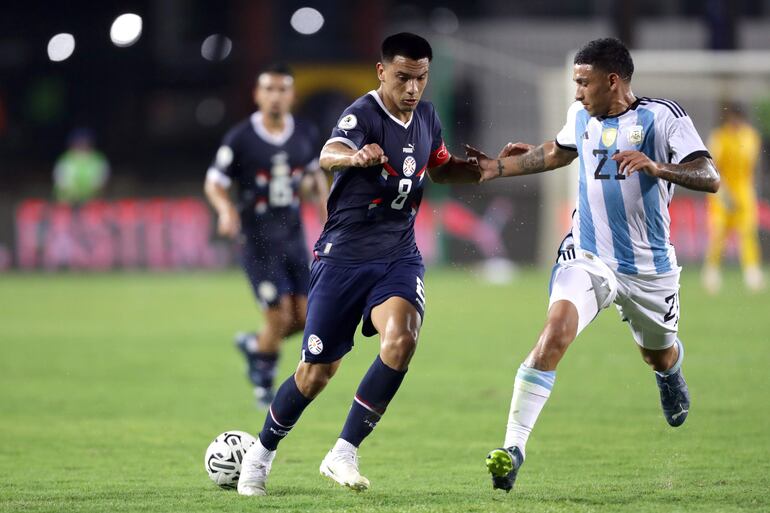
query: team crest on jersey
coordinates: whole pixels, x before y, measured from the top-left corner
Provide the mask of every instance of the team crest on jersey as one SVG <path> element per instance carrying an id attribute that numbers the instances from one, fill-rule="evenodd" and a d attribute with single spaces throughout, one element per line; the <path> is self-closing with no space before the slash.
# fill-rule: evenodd
<path id="1" fill-rule="evenodd" d="M 407 156 L 403 163 L 403 173 L 405 177 L 409 177 L 413 175 L 416 169 L 416 160 L 411 156 Z"/>
<path id="2" fill-rule="evenodd" d="M 316 334 L 311 334 L 308 339 L 307 346 L 309 351 L 314 355 L 319 355 L 323 350 L 323 344 L 320 338 Z"/>
<path id="3" fill-rule="evenodd" d="M 628 134 L 628 140 L 629 144 L 636 145 L 641 144 L 644 138 L 643 125 L 635 125 L 630 127 Z"/>
<path id="4" fill-rule="evenodd" d="M 601 140 L 605 147 L 610 147 L 615 143 L 617 136 L 617 128 L 606 128 L 602 131 Z"/>
<path id="5" fill-rule="evenodd" d="M 357 117 L 352 114 L 348 114 L 342 118 L 339 122 L 338 127 L 343 130 L 349 130 L 355 128 L 357 125 Z"/>

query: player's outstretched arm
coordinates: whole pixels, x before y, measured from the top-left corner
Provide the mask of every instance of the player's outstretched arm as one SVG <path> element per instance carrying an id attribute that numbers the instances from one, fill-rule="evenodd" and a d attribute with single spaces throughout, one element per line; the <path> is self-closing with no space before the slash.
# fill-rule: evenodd
<path id="1" fill-rule="evenodd" d="M 355 150 L 340 142 L 332 142 L 323 147 L 319 160 L 321 169 L 332 172 L 342 169 L 352 167 L 360 167 L 364 168 L 387 162 L 387 157 L 381 147 L 377 144 L 370 144 L 366 145 L 359 150 Z"/>
<path id="2" fill-rule="evenodd" d="M 466 145 L 466 154 L 470 157 L 478 160 L 482 182 L 502 177 L 534 174 L 559 168 L 567 165 L 577 157 L 577 152 L 564 149 L 556 145 L 554 141 L 548 141 L 537 147 L 523 143 L 508 143 L 501 151 L 497 159 L 492 159 L 476 148 Z"/>
<path id="3" fill-rule="evenodd" d="M 635 172 L 643 172 L 649 175 L 660 178 L 692 190 L 716 193 L 720 186 L 720 175 L 711 158 L 704 156 L 699 157 L 685 163 L 675 164 L 654 162 L 645 154 L 638 151 L 621 151 L 611 157 L 618 163 L 618 172 L 629 176 Z"/>
<path id="4" fill-rule="evenodd" d="M 460 159 L 452 155 L 444 164 L 432 168 L 428 168 L 427 173 L 431 180 L 435 183 L 445 184 L 454 183 L 476 184 L 480 182 L 481 175 L 476 159 Z"/>

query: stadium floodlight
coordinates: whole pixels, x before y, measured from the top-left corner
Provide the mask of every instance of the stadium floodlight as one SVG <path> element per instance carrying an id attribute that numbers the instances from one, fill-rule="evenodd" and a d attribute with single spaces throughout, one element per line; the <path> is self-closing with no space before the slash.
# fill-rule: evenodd
<path id="1" fill-rule="evenodd" d="M 117 47 L 128 47 L 137 42 L 141 35 L 142 31 L 142 18 L 136 14 L 130 13 L 126 13 L 117 17 L 112 24 L 110 31 L 110 39 Z"/>
<path id="2" fill-rule="evenodd" d="M 49 41 L 47 47 L 47 51 L 49 59 L 54 62 L 60 62 L 66 60 L 73 54 L 75 46 L 75 40 L 73 35 L 68 33 L 60 33 L 53 36 Z"/>
<path id="3" fill-rule="evenodd" d="M 322 27 L 325 21 L 323 15 L 316 9 L 309 7 L 303 7 L 294 12 L 291 18 L 290 22 L 293 29 L 303 35 L 311 35 L 319 31 Z"/>
<path id="4" fill-rule="evenodd" d="M 201 54 L 206 60 L 213 61 L 222 61 L 228 57 L 232 49 L 232 42 L 230 38 L 220 34 L 212 34 L 203 41 L 201 48 Z"/>

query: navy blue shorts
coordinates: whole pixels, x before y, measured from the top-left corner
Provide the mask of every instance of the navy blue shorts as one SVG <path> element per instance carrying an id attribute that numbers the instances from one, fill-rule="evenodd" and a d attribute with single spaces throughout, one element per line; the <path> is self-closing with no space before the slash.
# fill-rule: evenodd
<path id="1" fill-rule="evenodd" d="M 339 359 L 352 349 L 357 325 L 363 318 L 362 333 L 368 337 L 377 334 L 370 317 L 371 310 L 391 297 L 400 297 L 412 303 L 423 319 L 425 311 L 425 296 L 423 280 L 425 270 L 421 259 L 410 258 L 386 263 L 368 263 L 355 265 L 333 264 L 319 260 L 312 262 L 306 326 L 304 332 L 301 357 L 303 361 L 314 363 L 330 363 Z"/>
<path id="2" fill-rule="evenodd" d="M 254 293 L 257 299 L 264 308 L 278 306 L 281 296 L 290 295 L 307 296 L 310 277 L 309 264 L 309 255 L 303 243 L 267 244 L 247 238 L 242 245 L 242 266 L 248 277 Z"/>

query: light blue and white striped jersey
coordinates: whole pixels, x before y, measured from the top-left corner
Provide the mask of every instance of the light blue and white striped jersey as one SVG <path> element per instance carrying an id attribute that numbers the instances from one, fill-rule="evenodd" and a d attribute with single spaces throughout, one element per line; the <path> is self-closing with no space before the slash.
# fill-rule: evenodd
<path id="1" fill-rule="evenodd" d="M 639 171 L 628 177 L 618 173 L 618 163 L 610 158 L 618 151 L 639 150 L 655 161 L 678 164 L 709 155 L 689 116 L 675 101 L 660 99 L 640 98 L 624 112 L 615 116 L 591 117 L 580 102 L 575 102 L 569 109 L 566 123 L 556 138 L 556 144 L 565 149 L 578 152 L 579 170 L 579 189 L 572 230 L 575 247 L 593 253 L 618 273 L 633 275 L 658 275 L 677 269 L 675 250 L 669 240 L 670 217 L 668 207 L 674 192 L 674 184 Z"/>

